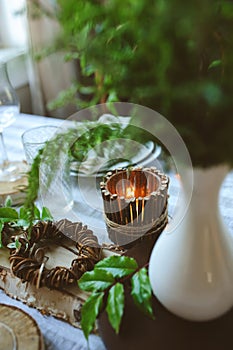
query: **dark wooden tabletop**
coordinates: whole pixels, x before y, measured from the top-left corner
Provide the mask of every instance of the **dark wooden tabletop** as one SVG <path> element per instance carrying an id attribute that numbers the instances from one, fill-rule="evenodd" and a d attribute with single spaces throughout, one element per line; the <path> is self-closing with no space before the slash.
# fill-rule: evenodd
<path id="1" fill-rule="evenodd" d="M 155 297 L 153 297 L 153 307 L 155 320 L 150 319 L 135 307 L 129 294 L 130 293 L 126 293 L 126 305 L 119 335 L 115 334 L 108 322 L 106 313 L 102 314 L 99 320 L 100 334 L 108 350 L 119 350 L 130 349 L 139 350 L 143 349 L 168 350 L 172 349 L 183 350 L 227 350 L 233 349 L 233 310 L 232 310 L 220 318 L 207 322 L 194 322 L 188 321 L 174 315 L 165 309 Z M 148 260 L 150 254 L 146 241 L 137 246 L 129 250 L 126 255 L 132 256 L 137 259 L 139 265 L 144 265 Z"/>

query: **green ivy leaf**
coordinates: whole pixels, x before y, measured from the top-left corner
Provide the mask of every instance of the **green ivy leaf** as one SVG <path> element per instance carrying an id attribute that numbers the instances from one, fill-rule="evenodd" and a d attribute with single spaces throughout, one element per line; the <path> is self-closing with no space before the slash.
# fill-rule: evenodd
<path id="1" fill-rule="evenodd" d="M 104 291 L 99 293 L 93 293 L 86 301 L 82 307 L 81 312 L 81 326 L 83 331 L 86 338 L 86 340 L 94 327 L 96 319 L 100 311 L 103 304 Z"/>
<path id="2" fill-rule="evenodd" d="M 8 207 L 3 207 L 1 208 L 0 209 L 0 218 L 12 219 L 10 220 L 14 221 L 16 219 L 18 219 L 18 213 L 15 209 Z"/>
<path id="3" fill-rule="evenodd" d="M 80 279 L 79 278 L 78 284 L 79 288 L 85 291 L 95 292 L 98 291 L 103 291 L 112 285 L 115 281 L 115 280 L 112 274 L 104 270 L 102 270 L 94 269 L 94 270 L 84 273 Z"/>
<path id="4" fill-rule="evenodd" d="M 42 220 L 47 221 L 53 220 L 53 217 L 50 211 L 47 207 L 43 207 L 42 209 L 42 213 L 41 218 Z"/>
<path id="5" fill-rule="evenodd" d="M 144 267 L 132 276 L 131 281 L 132 285 L 132 289 L 131 294 L 133 298 L 135 305 L 142 311 L 149 316 L 153 318 L 154 318 L 153 313 L 151 298 L 152 294 L 151 287 L 147 271 L 148 270 Z"/>
<path id="6" fill-rule="evenodd" d="M 117 283 L 110 289 L 108 297 L 106 309 L 108 316 L 109 321 L 116 333 L 118 334 L 119 332 L 121 322 L 124 311 L 124 289 L 123 284 L 119 283 Z"/>
<path id="7" fill-rule="evenodd" d="M 135 259 L 125 256 L 113 256 L 115 255 L 108 257 L 100 261 L 95 265 L 95 269 L 106 271 L 110 273 L 116 278 L 120 278 L 131 274 L 138 268 L 138 265 Z"/>

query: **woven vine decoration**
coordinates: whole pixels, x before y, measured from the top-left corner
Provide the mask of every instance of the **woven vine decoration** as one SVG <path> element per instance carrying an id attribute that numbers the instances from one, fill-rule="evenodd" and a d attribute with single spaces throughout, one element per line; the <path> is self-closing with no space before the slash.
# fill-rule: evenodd
<path id="1" fill-rule="evenodd" d="M 38 221 L 32 228 L 30 241 L 27 240 L 26 235 L 22 235 L 18 238 L 19 244 L 19 248 L 11 249 L 10 258 L 10 262 L 12 273 L 24 282 L 30 282 L 38 288 L 45 286 L 52 289 L 60 289 L 76 283 L 83 273 L 93 269 L 95 264 L 102 258 L 102 249 L 98 242 L 97 238 L 87 226 L 79 222 L 72 222 L 66 219 L 63 219 L 57 222 L 46 221 L 48 222 Z M 51 269 L 46 268 L 46 262 L 49 258 L 45 256 L 46 247 L 54 244 L 63 246 L 65 248 L 72 251 L 77 257 L 71 263 L 70 267 L 57 266 Z M 70 247 L 72 243 L 72 248 Z"/>

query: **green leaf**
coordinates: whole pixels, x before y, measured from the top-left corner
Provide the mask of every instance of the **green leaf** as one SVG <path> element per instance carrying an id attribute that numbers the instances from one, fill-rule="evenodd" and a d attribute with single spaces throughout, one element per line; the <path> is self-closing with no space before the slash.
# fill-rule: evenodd
<path id="1" fill-rule="evenodd" d="M 19 249 L 21 246 L 21 244 L 18 238 L 17 239 L 16 237 L 15 242 L 12 242 L 7 245 L 8 248 L 11 249 Z"/>
<path id="2" fill-rule="evenodd" d="M 103 291 L 112 285 L 115 281 L 115 280 L 112 274 L 106 271 L 102 270 L 94 269 L 94 270 L 84 273 L 78 282 L 79 288 L 85 291 L 89 291 L 93 292 L 98 291 Z"/>
<path id="3" fill-rule="evenodd" d="M 4 223 L 0 221 L 0 247 L 1 249 L 3 245 L 2 244 L 2 232 L 4 225 Z"/>
<path id="4" fill-rule="evenodd" d="M 229 20 L 233 19 L 233 4 L 229 1 L 225 1 L 221 3 L 221 9 L 222 13 L 226 19 L 231 19 Z"/>
<path id="5" fill-rule="evenodd" d="M 106 271 L 110 273 L 116 278 L 123 277 L 133 273 L 138 267 L 138 265 L 135 259 L 125 256 L 110 256 L 100 261 L 95 265 L 95 269 Z"/>
<path id="6" fill-rule="evenodd" d="M 28 210 L 24 207 L 20 207 L 19 214 L 19 218 L 23 220 L 27 220 L 29 215 Z"/>
<path id="7" fill-rule="evenodd" d="M 208 69 L 210 69 L 218 66 L 222 64 L 222 61 L 220 60 L 215 60 L 213 61 L 212 61 L 208 67 Z"/>
<path id="8" fill-rule="evenodd" d="M 15 245 L 18 250 L 21 246 L 21 244 L 18 237 L 16 237 L 15 241 Z"/>
<path id="9" fill-rule="evenodd" d="M 50 211 L 47 207 L 43 207 L 42 209 L 42 213 L 41 218 L 42 220 L 47 221 L 53 220 L 53 217 Z"/>
<path id="10" fill-rule="evenodd" d="M 96 72 L 96 69 L 91 65 L 85 65 L 87 66 L 83 67 L 82 73 L 86 76 L 90 76 Z"/>
<path id="11" fill-rule="evenodd" d="M 16 225 L 20 227 L 24 227 L 26 228 L 30 226 L 30 213 L 28 209 L 23 206 L 24 207 L 20 207 L 19 214 L 19 219 L 16 224 Z"/>
<path id="12" fill-rule="evenodd" d="M 112 91 L 111 93 L 110 91 L 107 99 L 107 102 L 114 102 L 119 101 L 119 99 L 115 91 Z"/>
<path id="13" fill-rule="evenodd" d="M 7 207 L 3 207 L 1 208 L 0 209 L 0 218 L 11 218 L 13 222 L 16 219 L 18 219 L 18 213 L 15 209 Z"/>
<path id="14" fill-rule="evenodd" d="M 117 283 L 110 289 L 108 297 L 106 309 L 108 316 L 109 321 L 116 333 L 118 334 L 119 332 L 121 322 L 124 311 L 124 299 L 125 301 L 124 294 L 124 289 L 123 284 L 119 283 Z"/>
<path id="15" fill-rule="evenodd" d="M 5 223 L 4 222 L 6 223 L 7 222 L 13 222 L 16 220 L 11 217 L 10 218 L 8 217 L 5 218 L 0 218 L 1 222 Z"/>
<path id="16" fill-rule="evenodd" d="M 12 205 L 12 200 L 10 196 L 7 196 L 7 197 L 4 204 L 5 207 L 11 207 Z"/>
<path id="17" fill-rule="evenodd" d="M 86 340 L 94 327 L 96 319 L 100 311 L 103 304 L 104 291 L 100 293 L 93 293 L 86 301 L 82 307 L 81 312 L 81 326 L 83 331 L 86 338 Z"/>
<path id="18" fill-rule="evenodd" d="M 35 220 L 39 220 L 40 218 L 40 211 L 37 206 L 34 206 L 34 218 Z"/>
<path id="19" fill-rule="evenodd" d="M 93 93 L 95 91 L 95 87 L 91 86 L 83 86 L 79 88 L 79 92 L 82 94 L 86 94 L 84 95 L 88 94 L 86 95 Z"/>
<path id="20" fill-rule="evenodd" d="M 151 287 L 148 275 L 147 270 L 146 268 L 143 268 L 133 275 L 131 279 L 132 287 L 131 295 L 132 295 L 135 305 L 142 311 L 149 316 L 153 318 L 154 319 L 151 299 L 152 293 Z"/>

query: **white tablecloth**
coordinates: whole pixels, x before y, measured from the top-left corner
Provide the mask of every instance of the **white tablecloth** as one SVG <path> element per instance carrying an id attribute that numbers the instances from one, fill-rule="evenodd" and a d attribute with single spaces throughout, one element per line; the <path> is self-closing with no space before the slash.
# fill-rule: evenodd
<path id="1" fill-rule="evenodd" d="M 6 296 L 4 292 L 0 290 L 0 303 L 4 303 L 14 305 L 22 309 L 31 315 L 36 321 L 43 335 L 47 350 L 84 350 L 88 349 L 93 350 L 106 350 L 100 337 L 93 335 L 90 336 L 88 344 L 81 330 L 69 325 L 69 324 L 49 316 L 44 316 L 38 311 Z M 14 123 L 4 131 L 5 141 L 9 158 L 13 160 L 18 160 L 25 159 L 21 138 L 22 133 L 26 130 L 33 127 L 47 124 L 52 125 L 59 125 L 64 121 L 56 119 L 30 115 L 25 114 L 21 114 Z"/>
<path id="2" fill-rule="evenodd" d="M 89 339 L 89 347 L 83 335 L 82 331 L 52 317 L 44 316 L 41 313 L 34 309 L 26 306 L 20 302 L 13 300 L 8 297 L 0 290 L 0 302 L 10 304 L 12 304 L 21 308 L 30 314 L 37 322 L 43 334 L 48 350 L 82 350 L 86 349 L 97 350 L 104 350 L 105 348 L 99 336 L 91 335 Z M 21 136 L 24 131 L 32 127 L 46 124 L 55 125 L 60 125 L 64 121 L 51 118 L 21 114 L 17 120 L 8 128 L 4 131 L 6 144 L 10 158 L 16 160 L 23 159 L 25 158 L 23 148 L 21 141 Z M 222 187 L 220 198 L 220 207 L 223 218 L 233 234 L 233 172 L 230 172 L 226 178 Z M 81 221 L 88 224 L 91 228 L 96 227 L 100 230 L 104 230 L 104 225 L 101 214 L 101 210 L 85 211 L 85 205 L 82 209 L 79 202 L 79 210 L 81 213 Z M 88 192 L 88 185 L 87 187 L 87 191 L 84 195 L 87 202 L 92 201 L 91 186 L 89 186 L 89 195 Z M 171 181 L 171 186 L 170 191 L 176 192 L 176 184 Z M 95 196 L 96 206 L 98 206 L 99 200 L 98 196 Z"/>

